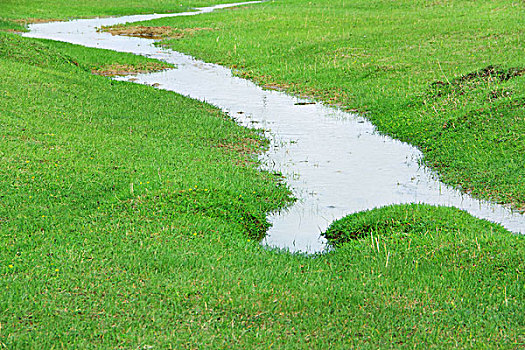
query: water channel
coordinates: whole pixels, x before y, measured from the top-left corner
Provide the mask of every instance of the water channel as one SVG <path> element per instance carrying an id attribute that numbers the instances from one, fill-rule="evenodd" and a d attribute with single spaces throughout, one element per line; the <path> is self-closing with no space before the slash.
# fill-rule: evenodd
<path id="1" fill-rule="evenodd" d="M 171 91 L 218 106 L 243 126 L 262 128 L 271 141 L 270 150 L 260 157 L 264 169 L 281 172 L 299 200 L 286 210 L 268 215 L 272 226 L 262 244 L 294 251 L 316 252 L 325 250 L 325 242 L 320 235 L 332 221 L 355 212 L 391 204 L 410 203 L 424 203 L 458 207 L 475 216 L 499 223 L 515 233 L 525 233 L 525 216 L 502 206 L 475 199 L 441 183 L 432 172 L 420 164 L 423 155 L 419 150 L 407 144 L 378 133 L 373 125 L 363 117 L 271 90 L 264 90 L 249 81 L 233 76 L 229 69 L 200 61 L 182 53 L 156 47 L 152 39 L 118 36 L 96 31 L 102 26 L 179 16 L 197 15 L 233 6 L 255 4 L 250 2 L 200 8 L 193 12 L 127 16 L 115 18 L 86 19 L 61 22 L 33 24 L 24 36 L 62 41 L 85 46 L 138 54 L 175 64 L 177 68 L 159 72 L 117 78 L 154 86 Z"/>

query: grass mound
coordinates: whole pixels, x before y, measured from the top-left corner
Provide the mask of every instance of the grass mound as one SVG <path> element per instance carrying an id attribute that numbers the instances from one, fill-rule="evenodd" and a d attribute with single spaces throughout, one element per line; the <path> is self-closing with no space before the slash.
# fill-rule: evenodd
<path id="1" fill-rule="evenodd" d="M 63 71 L 81 70 L 95 74 L 111 76 L 116 75 L 123 75 L 156 71 L 173 67 L 173 65 L 144 57 L 130 54 L 115 53 L 114 51 L 89 48 L 84 48 L 80 46 L 46 40 L 27 40 L 19 36 L 0 32 L 0 58 L 14 62 L 21 62 L 36 67 L 57 69 Z"/>
<path id="2" fill-rule="evenodd" d="M 332 223 L 323 235 L 332 245 L 337 246 L 357 240 L 368 239 L 372 236 L 380 236 L 384 238 L 408 238 L 421 239 L 425 236 L 459 234 L 469 237 L 475 237 L 486 232 L 501 234 L 507 231 L 500 226 L 487 221 L 478 219 L 463 211 L 449 207 L 439 207 L 423 204 L 405 204 L 403 205 L 393 205 L 365 211 L 349 215 Z"/>
<path id="3" fill-rule="evenodd" d="M 458 279 L 457 274 L 470 273 L 472 278 L 462 281 L 475 289 L 480 287 L 473 279 L 484 283 L 489 279 L 503 280 L 515 278 L 525 272 L 525 237 L 517 235 L 510 239 L 506 235 L 506 230 L 499 225 L 475 218 L 463 211 L 449 207 L 439 207 L 421 204 L 408 204 L 387 206 L 350 215 L 333 223 L 323 235 L 333 246 L 346 251 L 350 257 L 349 261 L 355 262 L 364 259 L 371 259 L 377 263 L 378 273 L 393 273 L 398 276 L 412 274 L 407 271 L 416 268 L 424 269 L 426 276 L 433 273 L 443 278 Z M 520 293 L 525 292 L 520 288 Z"/>
<path id="4" fill-rule="evenodd" d="M 523 67 L 506 68 L 493 66 L 489 66 L 446 81 L 441 80 L 430 84 L 423 92 L 419 93 L 406 105 L 421 117 L 418 123 L 409 123 L 404 129 L 408 137 L 416 137 L 420 145 L 427 154 L 426 163 L 436 169 L 445 182 L 453 182 L 464 191 L 478 197 L 486 198 L 509 204 L 521 211 L 525 211 L 525 184 L 524 180 L 525 158 L 521 156 L 525 151 L 525 124 L 522 119 L 525 106 Z"/>
<path id="5" fill-rule="evenodd" d="M 68 70 L 72 69 L 72 66 L 78 66 L 78 63 L 63 53 L 54 48 L 41 42 L 33 40 L 27 40 L 21 37 L 15 35 L 0 33 L 0 55 L 1 59 L 13 62 L 21 62 L 25 64 L 42 68 L 51 68 L 55 69 Z"/>

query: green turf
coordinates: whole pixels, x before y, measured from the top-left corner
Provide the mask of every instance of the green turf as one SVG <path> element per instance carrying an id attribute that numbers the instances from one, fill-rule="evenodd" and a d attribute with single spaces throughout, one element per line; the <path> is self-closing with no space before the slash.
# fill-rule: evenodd
<path id="1" fill-rule="evenodd" d="M 510 204 L 515 208 L 525 210 L 525 75 L 525 67 L 523 37 L 525 33 L 525 6 L 523 2 L 495 1 L 402 1 L 324 0 L 312 2 L 301 0 L 276 1 L 194 17 L 162 19 L 146 23 L 153 26 L 168 25 L 179 28 L 210 27 L 216 31 L 202 31 L 182 39 L 165 41 L 165 45 L 205 60 L 220 63 L 234 68 L 239 75 L 252 79 L 265 86 L 282 88 L 291 92 L 316 97 L 326 102 L 365 113 L 381 131 L 419 147 L 425 155 L 425 163 L 438 172 L 442 180 L 478 197 Z M 504 80 L 498 76 L 510 70 L 518 73 Z M 478 71 L 489 73 L 476 75 Z"/>
<path id="2" fill-rule="evenodd" d="M 168 13 L 185 11 L 195 7 L 211 5 L 232 2 L 225 0 L 150 0 L 146 1 L 134 0 L 76 0 L 72 1 L 68 0 L 2 0 L 0 4 L 0 19 L 9 20 L 31 21 L 35 19 L 66 19 L 82 17 L 110 16 L 136 14 L 163 13 Z M 2 23 L 0 20 L 0 29 L 2 28 Z"/>
<path id="3" fill-rule="evenodd" d="M 395 206 L 358 214 L 336 224 L 339 238 L 356 230 L 362 233 L 360 240 L 331 239 L 336 248 L 326 254 L 311 257 L 263 249 L 257 240 L 266 226 L 265 213 L 289 202 L 289 192 L 275 175 L 258 171 L 255 153 L 266 145 L 259 133 L 242 128 L 214 107 L 167 92 L 89 74 L 92 69 L 113 64 L 143 65 L 151 61 L 129 55 L 25 38 L 0 33 L 0 314 L 0 346 L 10 349 L 106 348 L 385 348 L 389 347 L 450 348 L 519 348 L 525 346 L 525 280 L 525 238 L 454 209 L 425 206 Z M 433 94 L 442 86 L 434 85 Z"/>

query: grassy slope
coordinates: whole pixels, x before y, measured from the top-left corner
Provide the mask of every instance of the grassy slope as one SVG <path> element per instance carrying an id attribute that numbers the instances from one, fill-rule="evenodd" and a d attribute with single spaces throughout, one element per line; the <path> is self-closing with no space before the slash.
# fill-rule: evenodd
<path id="1" fill-rule="evenodd" d="M 424 344 L 442 347 L 523 344 L 523 279 L 525 240 L 497 227 L 451 209 L 423 208 L 427 216 L 421 221 L 410 206 L 399 209 L 391 215 L 382 213 L 381 218 L 413 217 L 412 223 L 424 226 L 433 235 L 408 232 L 392 241 L 387 235 L 372 246 L 367 238 L 315 259 L 267 251 L 245 235 L 256 234 L 265 211 L 285 201 L 286 192 L 265 175 L 255 171 L 246 155 L 236 152 L 246 145 L 257 145 L 255 133 L 237 127 L 214 108 L 165 92 L 91 76 L 81 67 L 88 67 L 94 58 L 85 52 L 79 68 L 50 44 L 2 35 L 1 39 L 0 84 L 2 117 L 0 230 L 1 234 L 0 272 L 2 342 L 9 347 L 142 347 L 148 345 L 266 347 L 275 344 L 288 347 L 369 345 L 376 346 Z M 95 60 L 106 54 L 125 61 L 129 57 L 100 50 Z"/>
<path id="2" fill-rule="evenodd" d="M 10 348 L 50 348 L 239 347 L 279 347 L 420 346 L 425 347 L 514 346 L 525 344 L 524 291 L 523 282 L 525 239 L 453 209 L 425 207 L 399 207 L 393 212 L 379 211 L 379 217 L 424 227 L 426 232 L 399 230 L 399 225 L 387 225 L 378 241 L 367 236 L 320 257 L 312 258 L 263 250 L 252 237 L 259 235 L 265 211 L 285 203 L 288 194 L 270 175 L 256 171 L 248 150 L 261 147 L 257 133 L 240 128 L 213 107 L 148 87 L 113 81 L 88 74 L 91 67 L 115 61 L 125 63 L 138 59 L 131 56 L 0 34 L 0 291 L 0 342 Z"/>
<path id="3" fill-rule="evenodd" d="M 179 12 L 193 7 L 206 6 L 230 2 L 226 0 L 158 0 L 140 1 L 118 0 L 86 0 L 80 1 L 58 0 L 53 1 L 45 0 L 2 0 L 0 7 L 0 19 L 4 19 L 9 20 L 13 19 L 20 20 L 45 19 L 62 19 L 84 17 L 106 16 L 136 14 L 145 13 L 164 13 Z"/>
<path id="4" fill-rule="evenodd" d="M 147 25 L 169 25 L 180 28 L 193 27 L 213 27 L 220 31 L 197 33 L 191 37 L 165 42 L 172 48 L 186 52 L 208 61 L 218 62 L 236 68 L 240 75 L 253 79 L 264 85 L 279 86 L 291 91 L 317 97 L 327 102 L 362 111 L 384 132 L 414 144 L 424 151 L 426 164 L 437 170 L 443 180 L 477 196 L 509 204 L 525 210 L 525 118 L 525 76 L 518 75 L 503 81 L 498 78 L 499 73 L 517 67 L 520 74 L 524 73 L 523 45 L 525 8 L 522 2 L 496 1 L 395 1 L 327 0 L 311 2 L 300 0 L 270 2 L 250 7 L 223 11 L 193 18 L 164 19 L 151 22 Z M 492 74 L 462 80 L 461 77 L 492 65 L 497 67 Z"/>
<path id="5" fill-rule="evenodd" d="M 103 287 L 107 273 L 119 275 L 120 264 L 127 261 L 138 276 L 149 269 L 145 266 L 160 248 L 168 258 L 176 251 L 175 258 L 186 260 L 189 251 L 185 245 L 208 239 L 220 230 L 225 236 L 258 235 L 265 225 L 265 212 L 286 202 L 287 191 L 276 184 L 274 177 L 256 170 L 249 154 L 262 146 L 258 134 L 240 127 L 213 108 L 169 93 L 95 77 L 73 64 L 73 60 L 47 45 L 2 34 L 0 38 L 2 134 L 0 146 L 1 162 L 0 170 L 2 200 L 0 208 L 0 220 L 2 236 L 2 313 L 3 337 L 18 329 L 17 315 L 37 319 L 41 327 L 55 317 L 59 310 L 35 307 L 34 301 L 42 296 L 60 300 L 60 289 L 69 284 L 68 295 L 78 289 Z M 27 339 L 10 338 L 8 343 L 23 344 Z M 68 297 L 62 301 L 66 310 L 73 307 Z M 117 55 L 109 52 L 97 52 L 96 61 L 103 55 Z M 85 304 L 81 307 L 89 311 L 92 306 Z M 96 291 L 112 293 L 110 289 Z M 11 326 L 6 330 L 6 320 Z"/>

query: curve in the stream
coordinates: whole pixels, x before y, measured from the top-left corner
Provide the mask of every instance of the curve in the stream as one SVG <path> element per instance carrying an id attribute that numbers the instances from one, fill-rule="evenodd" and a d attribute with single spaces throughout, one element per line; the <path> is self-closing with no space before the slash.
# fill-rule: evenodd
<path id="1" fill-rule="evenodd" d="M 178 68 L 160 72 L 133 76 L 133 82 L 152 85 L 213 104 L 226 112 L 244 126 L 263 128 L 271 141 L 270 150 L 260 158 L 266 169 L 282 172 L 299 201 L 286 210 L 269 216 L 272 225 L 263 243 L 295 251 L 312 252 L 325 250 L 325 242 L 320 235 L 332 221 L 355 212 L 391 204 L 410 203 L 423 203 L 458 207 L 477 217 L 500 223 L 512 232 L 525 233 L 525 216 L 504 207 L 475 199 L 443 184 L 425 166 L 420 166 L 421 152 L 410 145 L 377 133 L 374 126 L 362 117 L 324 106 L 319 103 L 310 104 L 300 103 L 305 101 L 281 92 L 264 90 L 249 81 L 233 76 L 230 69 L 196 60 L 187 55 L 153 46 L 153 40 L 133 37 L 113 36 L 109 33 L 97 32 L 97 27 L 169 17 L 201 14 L 223 8 L 254 3 L 248 2 L 200 8 L 195 12 L 128 16 L 116 18 L 88 19 L 31 25 L 25 36 L 57 40 L 85 46 L 138 54 L 176 64 Z M 127 80 L 131 77 L 123 77 L 119 80 Z"/>

